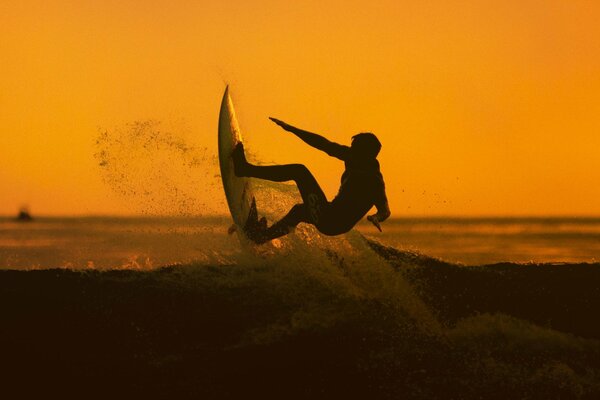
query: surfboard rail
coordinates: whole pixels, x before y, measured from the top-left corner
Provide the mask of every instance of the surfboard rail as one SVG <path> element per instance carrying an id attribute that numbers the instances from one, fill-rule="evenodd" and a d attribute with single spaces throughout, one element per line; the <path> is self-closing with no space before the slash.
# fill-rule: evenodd
<path id="1" fill-rule="evenodd" d="M 229 86 L 227 86 L 223 95 L 219 113 L 218 136 L 218 145 L 219 161 L 223 186 L 227 200 L 228 205 L 234 223 L 237 227 L 238 237 L 246 239 L 243 231 L 243 227 L 248 217 L 253 196 L 253 191 L 250 179 L 245 177 L 237 177 L 234 172 L 233 161 L 231 155 L 233 150 L 238 143 L 242 142 L 242 136 L 237 119 L 232 99 L 230 95 Z"/>

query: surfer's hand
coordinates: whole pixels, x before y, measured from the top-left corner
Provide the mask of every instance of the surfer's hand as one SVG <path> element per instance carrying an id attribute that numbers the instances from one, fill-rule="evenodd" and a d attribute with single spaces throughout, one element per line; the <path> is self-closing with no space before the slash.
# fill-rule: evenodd
<path id="1" fill-rule="evenodd" d="M 367 216 L 367 220 L 371 222 L 381 233 L 382 231 L 382 229 L 378 219 L 377 215 L 369 215 L 371 216 Z"/>
<path id="2" fill-rule="evenodd" d="M 268 118 L 276 124 L 283 128 L 285 130 L 287 130 L 292 127 L 288 124 L 276 118 L 270 117 Z"/>

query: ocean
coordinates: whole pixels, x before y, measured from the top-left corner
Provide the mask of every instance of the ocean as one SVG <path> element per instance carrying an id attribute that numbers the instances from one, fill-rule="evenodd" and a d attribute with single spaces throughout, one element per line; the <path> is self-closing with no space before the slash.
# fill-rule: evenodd
<path id="1" fill-rule="evenodd" d="M 0 218 L 0 269 L 35 269 L 58 268 L 91 269 L 150 269 L 167 265 L 193 263 L 216 265 L 230 263 L 240 254 L 240 244 L 235 234 L 230 235 L 226 232 L 230 225 L 229 217 L 42 217 L 30 222 L 17 222 L 12 218 Z M 600 260 L 600 218 L 567 217 L 493 218 L 399 218 L 385 221 L 382 234 L 364 220 L 355 229 L 368 238 L 403 251 L 410 251 L 462 265 L 483 265 L 506 262 L 518 263 L 593 263 Z"/>
<path id="2" fill-rule="evenodd" d="M 228 236 L 229 219 L 224 217 L 168 218 L 126 218 L 89 217 L 83 218 L 39 218 L 27 224 L 5 219 L 0 222 L 0 352 L 3 356 L 5 392 L 19 392 L 25 399 L 56 394 L 68 398 L 87 393 L 102 397 L 163 398 L 370 399 L 600 399 L 600 263 L 593 263 L 599 253 L 600 220 L 569 218 L 448 218 L 398 219 L 385 222 L 383 234 L 363 223 L 347 235 L 326 238 L 307 225 L 300 225 L 294 234 L 260 247 L 241 246 L 235 234 Z"/>

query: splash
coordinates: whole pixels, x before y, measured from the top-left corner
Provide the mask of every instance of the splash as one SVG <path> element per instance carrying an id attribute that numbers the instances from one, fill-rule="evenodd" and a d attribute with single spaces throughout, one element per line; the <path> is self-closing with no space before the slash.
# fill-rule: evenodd
<path id="1" fill-rule="evenodd" d="M 168 124 L 153 120 L 141 120 L 108 129 L 101 130 L 97 138 L 95 157 L 101 170 L 104 182 L 125 200 L 126 204 L 134 211 L 147 214 L 188 215 L 202 215 L 219 207 L 219 200 L 210 197 L 220 186 L 216 157 L 209 152 L 208 148 L 191 145 L 185 138 L 191 136 L 190 130 L 182 123 L 172 122 Z"/>
<path id="2" fill-rule="evenodd" d="M 277 271 L 275 277 L 285 279 L 286 292 L 290 294 L 305 286 L 304 282 L 310 281 L 341 298 L 345 298 L 360 302 L 375 302 L 401 316 L 398 320 L 430 335 L 442 335 L 441 327 L 434 316 L 408 283 L 401 273 L 397 273 L 388 262 L 375 252 L 360 233 L 352 231 L 347 234 L 333 237 L 322 235 L 313 225 L 301 224 L 292 233 L 264 246 L 252 247 L 243 247 L 238 256 L 237 265 L 253 267 L 260 265 Z M 286 324 L 281 323 L 267 327 L 253 333 L 253 341 L 272 340 L 281 334 L 293 332 L 299 326 L 322 326 L 334 323 L 339 317 L 337 308 L 328 314 L 328 308 L 323 308 L 323 298 L 312 301 L 304 294 L 299 296 L 304 299 L 306 306 Z M 266 216 L 271 224 L 286 214 L 293 205 L 301 201 L 297 188 L 292 185 L 253 180 L 252 183 L 256 197 L 259 214 Z M 273 281 L 270 287 L 277 287 L 277 282 Z"/>

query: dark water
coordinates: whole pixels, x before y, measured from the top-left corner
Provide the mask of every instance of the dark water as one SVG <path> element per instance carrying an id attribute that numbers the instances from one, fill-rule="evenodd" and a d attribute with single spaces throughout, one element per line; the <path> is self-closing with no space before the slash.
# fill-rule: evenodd
<path id="1" fill-rule="evenodd" d="M 40 218 L 28 223 L 18 223 L 9 218 L 0 219 L 0 268 L 37 269 L 60 267 L 79 268 L 150 268 L 177 263 L 197 262 L 216 265 L 228 263 L 240 253 L 237 237 L 226 234 L 229 223 L 226 217 L 122 218 L 86 217 L 82 218 Z M 594 262 L 600 259 L 600 218 L 409 218 L 386 221 L 383 233 L 379 233 L 367 223 L 360 224 L 357 229 L 368 237 L 398 249 L 415 251 L 434 257 L 467 265 L 479 265 L 503 262 L 566 262 Z"/>
<path id="2" fill-rule="evenodd" d="M 196 263 L 164 268 L 133 270 L 0 270 L 0 352 L 3 357 L 3 390 L 8 393 L 19 393 L 22 398 L 79 398 L 83 392 L 92 398 L 116 398 L 277 399 L 544 399 L 600 399 L 600 326 L 596 317 L 600 304 L 600 264 L 560 265 L 504 265 L 481 267 L 458 266 L 365 241 L 358 233 L 332 239 L 301 230 L 273 253 L 255 253 L 250 249 L 219 264 Z M 155 247 L 165 250 L 169 244 L 154 240 Z"/>
<path id="3" fill-rule="evenodd" d="M 598 226 L 597 220 L 400 220 L 385 224 L 385 234 L 376 234 L 367 226 L 358 227 L 367 236 L 380 236 L 380 241 L 367 240 L 357 231 L 338 237 L 323 237 L 306 224 L 281 241 L 258 248 L 241 246 L 235 236 L 226 235 L 227 219 L 213 218 L 49 218 L 22 225 L 5 219 L 0 225 L 1 261 L 5 267 L 40 270 L 18 271 L 0 268 L 0 353 L 3 357 L 5 392 L 18 391 L 25 398 L 77 396 L 90 392 L 102 397 L 160 398 L 445 399 L 600 399 L 600 264 L 461 266 L 379 244 L 386 242 L 442 257 L 485 261 L 525 259 L 567 261 L 576 256 L 592 261 Z"/>

